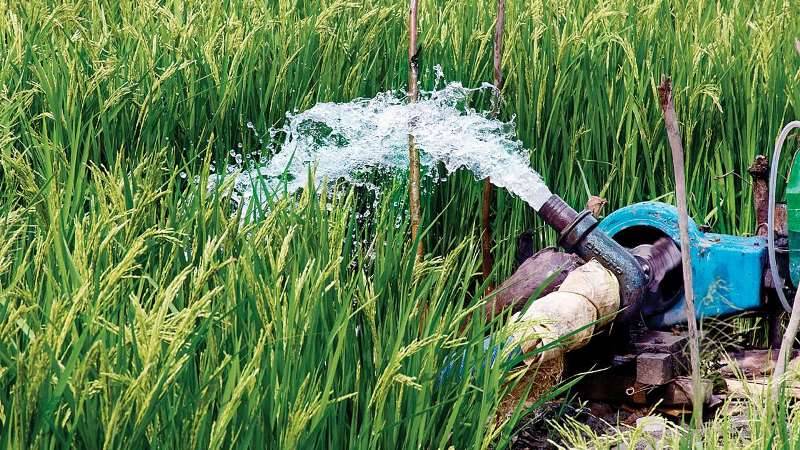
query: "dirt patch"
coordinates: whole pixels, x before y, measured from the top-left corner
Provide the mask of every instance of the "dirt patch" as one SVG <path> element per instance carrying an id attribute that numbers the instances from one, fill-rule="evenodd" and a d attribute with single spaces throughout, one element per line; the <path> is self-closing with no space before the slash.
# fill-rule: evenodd
<path id="1" fill-rule="evenodd" d="M 620 429 L 636 426 L 638 420 L 650 415 L 651 411 L 647 407 L 636 408 L 625 405 L 618 406 L 600 402 L 590 402 L 579 405 L 572 404 L 562 400 L 547 403 L 541 408 L 519 421 L 512 435 L 510 449 L 518 450 L 556 449 L 558 444 L 562 445 L 561 438 L 553 424 L 562 423 L 568 419 L 583 425 L 594 435 L 605 435 L 618 433 Z"/>

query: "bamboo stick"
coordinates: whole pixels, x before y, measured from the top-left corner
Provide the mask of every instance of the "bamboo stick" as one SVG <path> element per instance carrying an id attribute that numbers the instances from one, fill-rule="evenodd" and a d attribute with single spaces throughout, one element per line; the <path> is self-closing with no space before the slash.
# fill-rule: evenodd
<path id="1" fill-rule="evenodd" d="M 702 427 L 702 408 L 704 396 L 700 370 L 699 334 L 697 325 L 694 301 L 693 281 L 688 230 L 688 210 L 686 194 L 684 156 L 679 127 L 672 98 L 671 80 L 667 77 L 662 75 L 662 79 L 658 89 L 660 104 L 663 113 L 666 131 L 671 149 L 675 178 L 675 193 L 679 216 L 679 226 L 681 245 L 682 265 L 686 314 L 689 332 L 689 339 L 692 385 L 693 383 L 693 414 L 692 418 L 697 431 Z"/>
<path id="2" fill-rule="evenodd" d="M 410 133 L 408 137 L 409 155 L 409 205 L 412 241 L 417 241 L 416 259 L 421 261 L 423 254 L 423 247 L 422 242 L 418 235 L 420 220 L 420 168 L 419 153 L 415 144 L 414 136 Z M 418 60 L 419 54 L 417 41 L 418 37 L 418 0 L 410 0 L 409 19 L 409 45 L 408 49 L 409 71 L 408 98 L 410 102 L 417 102 L 419 94 L 418 89 L 418 81 L 419 69 Z M 408 126 L 414 127 L 413 121 Z"/>
<path id="3" fill-rule="evenodd" d="M 493 113 L 495 117 L 499 116 L 501 104 L 501 92 L 504 80 L 502 69 L 503 37 L 504 33 L 505 13 L 505 0 L 498 0 L 497 5 L 497 15 L 495 27 L 493 53 L 494 94 L 492 99 L 493 105 Z M 482 274 L 484 280 L 488 279 L 492 271 L 494 259 L 492 252 L 491 209 L 491 205 L 494 197 L 493 187 L 489 178 L 485 178 L 484 184 L 482 202 L 482 231 L 481 235 L 482 241 Z"/>

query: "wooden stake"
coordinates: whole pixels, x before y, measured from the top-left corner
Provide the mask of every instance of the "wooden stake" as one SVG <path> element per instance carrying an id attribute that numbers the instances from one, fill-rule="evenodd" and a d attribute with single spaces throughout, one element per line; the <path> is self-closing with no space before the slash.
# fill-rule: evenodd
<path id="1" fill-rule="evenodd" d="M 689 332 L 689 340 L 691 367 L 691 373 L 694 397 L 693 402 L 693 419 L 695 427 L 699 431 L 702 426 L 702 407 L 704 395 L 700 371 L 699 335 L 698 331 L 694 301 L 693 281 L 688 230 L 688 209 L 686 195 L 684 160 L 684 153 L 677 119 L 672 98 L 671 81 L 668 77 L 662 75 L 661 83 L 658 88 L 660 103 L 664 118 L 669 144 L 671 148 L 675 179 L 675 193 L 679 216 L 679 226 L 681 243 L 682 265 L 685 300 L 685 307 Z"/>
<path id="2" fill-rule="evenodd" d="M 415 144 L 414 136 L 410 133 L 408 137 L 409 149 L 409 205 L 412 241 L 418 241 L 416 253 L 416 261 L 422 260 L 423 255 L 423 247 L 421 239 L 417 240 L 420 221 L 420 167 L 419 154 Z M 408 55 L 409 61 L 409 79 L 408 92 L 409 102 L 418 102 L 418 95 L 419 53 L 417 41 L 418 31 L 418 0 L 410 0 L 409 21 L 409 30 L 410 34 Z M 410 127 L 415 126 L 412 121 Z"/>
<path id="3" fill-rule="evenodd" d="M 495 114 L 499 114 L 500 108 L 501 92 L 504 82 L 504 78 L 502 70 L 502 60 L 504 40 L 505 6 L 505 0 L 498 0 L 497 5 L 497 16 L 494 37 L 493 58 L 494 76 L 495 94 L 493 98 L 494 103 L 493 108 Z"/>
<path id="4" fill-rule="evenodd" d="M 495 117 L 499 116 L 501 103 L 501 90 L 504 82 L 502 68 L 503 39 L 505 16 L 505 0 L 498 0 L 497 5 L 497 14 L 494 38 L 493 58 L 494 68 L 494 83 L 495 89 L 492 101 L 493 103 L 493 113 Z M 493 199 L 493 187 L 489 178 L 485 178 L 484 184 L 482 202 L 482 265 L 483 279 L 486 280 L 491 274 L 493 266 L 491 222 L 491 206 Z"/>

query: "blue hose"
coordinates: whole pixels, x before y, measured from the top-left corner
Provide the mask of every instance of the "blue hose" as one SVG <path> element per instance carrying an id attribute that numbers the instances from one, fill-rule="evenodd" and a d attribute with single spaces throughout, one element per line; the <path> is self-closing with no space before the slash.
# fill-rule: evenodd
<path id="1" fill-rule="evenodd" d="M 519 360 L 523 353 L 522 349 L 518 345 L 511 336 L 507 338 L 505 342 L 499 343 L 492 346 L 492 336 L 487 336 L 483 342 L 483 349 L 488 357 L 481 366 L 469 368 L 469 376 L 475 376 L 476 369 L 483 370 L 487 367 L 486 362 L 489 368 L 493 368 L 498 356 L 509 347 L 513 346 L 508 355 L 505 362 L 514 365 Z M 444 368 L 439 372 L 438 379 L 438 384 L 443 384 L 447 382 L 459 382 L 463 380 L 467 372 L 467 350 L 463 350 L 447 357 Z"/>

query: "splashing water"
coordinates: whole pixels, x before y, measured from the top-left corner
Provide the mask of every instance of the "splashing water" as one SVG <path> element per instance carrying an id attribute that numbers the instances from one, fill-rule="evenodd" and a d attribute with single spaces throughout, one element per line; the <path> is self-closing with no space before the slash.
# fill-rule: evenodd
<path id="1" fill-rule="evenodd" d="M 494 87 L 487 84 L 478 88 L 465 88 L 459 83 L 449 83 L 441 89 L 425 93 L 418 103 L 407 103 L 403 96 L 392 92 L 382 93 L 373 98 L 357 99 L 347 103 L 320 103 L 303 112 L 287 115 L 286 125 L 280 130 L 286 136 L 279 152 L 259 167 L 242 172 L 240 167 L 231 167 L 229 171 L 237 171 L 236 189 L 245 203 L 277 191 L 294 192 L 306 186 L 310 167 L 317 181 L 324 179 L 333 182 L 342 179 L 359 183 L 359 175 L 375 169 L 407 170 L 409 134 L 414 137 L 423 165 L 431 168 L 440 161 L 450 173 L 462 167 L 472 172 L 477 179 L 489 177 L 494 185 L 505 188 L 538 210 L 551 194 L 539 175 L 529 167 L 530 156 L 515 135 L 513 124 L 490 118 L 489 114 L 476 111 L 466 106 L 469 94 Z M 273 129 L 271 135 L 279 134 Z"/>

